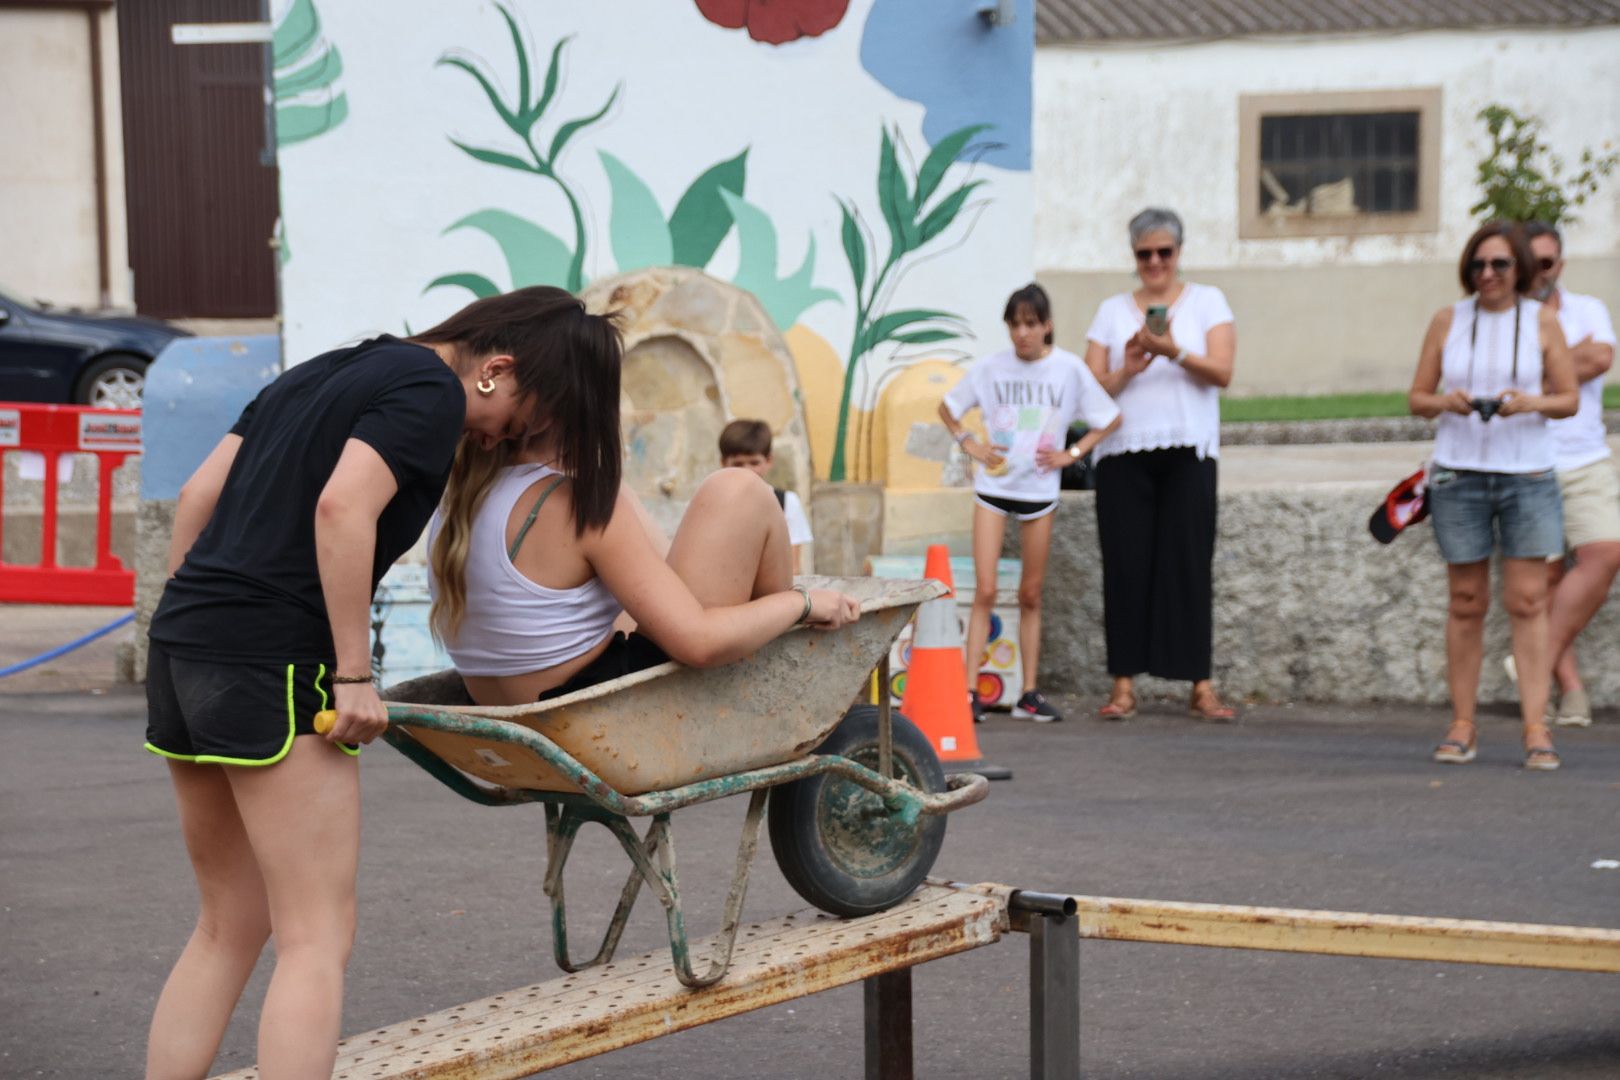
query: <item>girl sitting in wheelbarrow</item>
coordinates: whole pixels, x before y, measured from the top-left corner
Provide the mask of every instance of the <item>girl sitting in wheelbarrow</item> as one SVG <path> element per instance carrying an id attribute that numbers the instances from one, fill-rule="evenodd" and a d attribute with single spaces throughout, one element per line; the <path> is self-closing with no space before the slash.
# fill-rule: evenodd
<path id="1" fill-rule="evenodd" d="M 558 462 L 619 460 L 619 367 L 591 369 L 593 416 L 568 432 L 544 428 L 519 451 L 464 441 L 457 454 L 441 509 L 430 529 L 432 624 L 476 703 L 511 706 L 570 693 L 672 660 L 693 667 L 713 667 L 740 659 L 796 626 L 832 630 L 858 620 L 859 603 L 844 594 L 794 585 L 787 523 L 770 486 L 747 469 L 722 469 L 700 484 L 665 555 L 654 527 L 631 491 L 603 475 L 569 474 Z"/>

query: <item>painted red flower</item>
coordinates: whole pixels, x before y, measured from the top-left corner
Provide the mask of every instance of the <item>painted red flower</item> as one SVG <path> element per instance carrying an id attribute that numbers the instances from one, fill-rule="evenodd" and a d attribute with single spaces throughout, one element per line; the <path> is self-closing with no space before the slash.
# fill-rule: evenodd
<path id="1" fill-rule="evenodd" d="M 837 26 L 847 11 L 849 0 L 694 0 L 700 11 L 712 23 L 731 29 L 747 28 L 751 39 L 772 45 L 780 45 L 800 38 L 817 36 Z"/>

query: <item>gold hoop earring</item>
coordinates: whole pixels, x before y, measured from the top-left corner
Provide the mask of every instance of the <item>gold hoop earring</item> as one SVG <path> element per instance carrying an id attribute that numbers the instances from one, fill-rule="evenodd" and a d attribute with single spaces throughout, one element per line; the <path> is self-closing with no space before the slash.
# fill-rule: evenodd
<path id="1" fill-rule="evenodd" d="M 496 387 L 496 385 L 492 378 L 486 376 L 475 384 L 477 390 L 482 394 L 486 396 L 492 394 Z"/>

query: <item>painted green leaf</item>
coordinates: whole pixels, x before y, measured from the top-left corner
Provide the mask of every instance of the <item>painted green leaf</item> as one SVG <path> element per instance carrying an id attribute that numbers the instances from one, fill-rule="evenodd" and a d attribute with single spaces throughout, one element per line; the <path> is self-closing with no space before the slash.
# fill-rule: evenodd
<path id="1" fill-rule="evenodd" d="M 623 272 L 644 267 L 669 265 L 671 261 L 671 231 L 654 196 L 646 184 L 616 157 L 604 151 L 598 151 L 609 180 L 611 189 L 610 242 L 619 271 Z"/>
<path id="2" fill-rule="evenodd" d="M 487 163 L 528 172 L 535 172 L 533 164 L 516 156 L 499 151 L 470 146 L 451 137 L 450 142 L 475 159 Z"/>
<path id="3" fill-rule="evenodd" d="M 595 123 L 605 116 L 616 100 L 623 84 L 616 86 L 606 103 L 594 114 L 563 124 L 556 133 L 547 156 L 547 160 L 554 168 L 558 156 L 567 143 L 577 132 L 590 125 Z"/>
<path id="4" fill-rule="evenodd" d="M 272 33 L 272 62 L 274 68 L 283 68 L 299 60 L 318 39 L 320 32 L 319 20 L 311 0 L 296 0 Z"/>
<path id="5" fill-rule="evenodd" d="M 840 200 L 840 207 L 842 214 L 841 238 L 845 254 L 850 266 L 857 296 L 864 285 L 866 266 L 866 249 L 864 237 L 851 209 Z"/>
<path id="6" fill-rule="evenodd" d="M 493 107 L 506 125 L 522 135 L 525 129 L 520 129 L 515 115 L 505 104 L 498 91 L 489 78 L 481 69 L 465 58 L 446 54 L 437 61 L 436 66 L 447 66 L 457 68 L 471 75 L 481 86 Z"/>
<path id="7" fill-rule="evenodd" d="M 829 289 L 813 287 L 809 282 L 813 274 L 814 243 L 812 239 L 802 266 L 785 280 L 776 277 L 777 237 L 774 225 L 763 211 L 731 192 L 722 190 L 721 194 L 738 229 L 739 265 L 732 282 L 756 296 L 779 329 L 787 329 L 805 309 L 823 300 L 838 299 L 838 294 Z"/>
<path id="8" fill-rule="evenodd" d="M 957 339 L 962 335 L 953 331 L 936 329 L 894 334 L 890 340 L 905 344 L 926 344 Z"/>
<path id="9" fill-rule="evenodd" d="M 571 41 L 572 36 L 561 38 L 554 46 L 539 99 L 523 114 L 521 118 L 526 127 L 531 126 L 542 116 L 555 95 L 560 75 L 560 59 L 565 46 Z"/>
<path id="10" fill-rule="evenodd" d="M 345 119 L 348 113 L 346 94 L 341 93 L 329 102 L 319 105 L 285 105 L 276 107 L 276 140 L 279 146 L 289 146 L 317 136 L 335 127 Z"/>
<path id="11" fill-rule="evenodd" d="M 891 240 L 890 259 L 891 263 L 910 248 L 906 243 L 904 221 L 910 217 L 910 211 L 905 199 L 905 181 L 900 171 L 894 144 L 886 127 L 882 135 L 877 185 L 880 207 L 889 229 Z"/>
<path id="12" fill-rule="evenodd" d="M 988 124 L 978 124 L 964 127 L 945 136 L 934 145 L 918 172 L 915 203 L 918 208 L 924 205 L 938 187 L 949 168 L 963 152 L 973 137 L 993 126 Z"/>
<path id="13" fill-rule="evenodd" d="M 949 227 L 974 189 L 983 185 L 984 181 L 972 181 L 958 189 L 944 199 L 923 220 L 918 230 L 917 242 L 919 247 L 925 244 Z"/>
<path id="14" fill-rule="evenodd" d="M 316 60 L 274 80 L 274 93 L 277 98 L 289 97 L 302 92 L 327 89 L 342 75 L 343 67 L 339 50 L 329 46 Z"/>
<path id="15" fill-rule="evenodd" d="M 500 246 L 508 267 L 512 288 L 543 284 L 566 287 L 573 254 L 564 242 L 554 234 L 540 226 L 503 210 L 491 208 L 475 212 L 455 222 L 443 231 L 447 234 L 458 229 L 469 228 L 485 233 Z"/>
<path id="16" fill-rule="evenodd" d="M 907 326 L 918 323 L 942 320 L 961 322 L 960 317 L 948 312 L 925 309 L 904 309 L 888 313 L 873 321 L 857 345 L 856 354 L 860 355 L 882 343 L 893 338 L 894 334 Z"/>
<path id="17" fill-rule="evenodd" d="M 499 295 L 500 289 L 492 281 L 481 275 L 470 273 L 457 273 L 439 276 L 423 289 L 424 293 L 436 287 L 447 286 L 454 286 L 467 289 L 480 299 Z"/>
<path id="18" fill-rule="evenodd" d="M 530 84 L 530 72 L 526 47 L 514 18 L 506 5 L 497 3 L 497 8 L 508 26 L 516 54 L 519 71 L 519 84 L 517 100 L 513 112 L 522 114 L 528 107 Z"/>
<path id="19" fill-rule="evenodd" d="M 732 216 L 721 195 L 722 190 L 741 196 L 745 186 L 747 149 L 735 157 L 712 166 L 693 181 L 676 205 L 668 220 L 673 264 L 702 268 L 706 266 L 733 224 Z"/>

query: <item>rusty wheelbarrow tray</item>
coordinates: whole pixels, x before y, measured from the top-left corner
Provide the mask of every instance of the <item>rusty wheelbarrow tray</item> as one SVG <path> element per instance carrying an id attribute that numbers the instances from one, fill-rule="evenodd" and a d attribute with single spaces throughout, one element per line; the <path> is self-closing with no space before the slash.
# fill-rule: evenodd
<path id="1" fill-rule="evenodd" d="M 890 716 L 887 678 L 879 679 L 879 706 L 844 713 L 919 604 L 944 594 L 941 584 L 866 578 L 804 578 L 806 585 L 844 590 L 861 601 L 860 622 L 827 634 L 803 630 L 784 635 L 738 663 L 703 672 L 669 663 L 542 703 L 510 707 L 469 706 L 458 676 L 449 671 L 390 687 L 388 742 L 457 793 L 483 805 L 545 804 L 548 864 L 543 888 L 552 903 L 555 962 L 570 973 L 610 961 L 643 882 L 654 891 L 665 909 L 675 973 L 683 984 L 697 988 L 720 980 L 729 965 L 768 792 L 773 789 L 771 844 L 791 884 L 814 903 L 839 915 L 881 910 L 904 898 L 928 871 L 943 839 L 943 814 L 984 799 L 989 785 L 978 775 L 944 776 L 927 743 L 905 719 Z M 676 809 L 744 792 L 751 793 L 733 877 L 710 963 L 701 973 L 691 967 L 669 815 Z M 633 864 L 602 945 L 588 962 L 569 956 L 563 872 L 577 832 L 590 821 L 611 830 Z M 842 753 L 810 753 L 833 735 Z M 646 832 L 638 835 L 629 818 L 652 817 Z"/>

